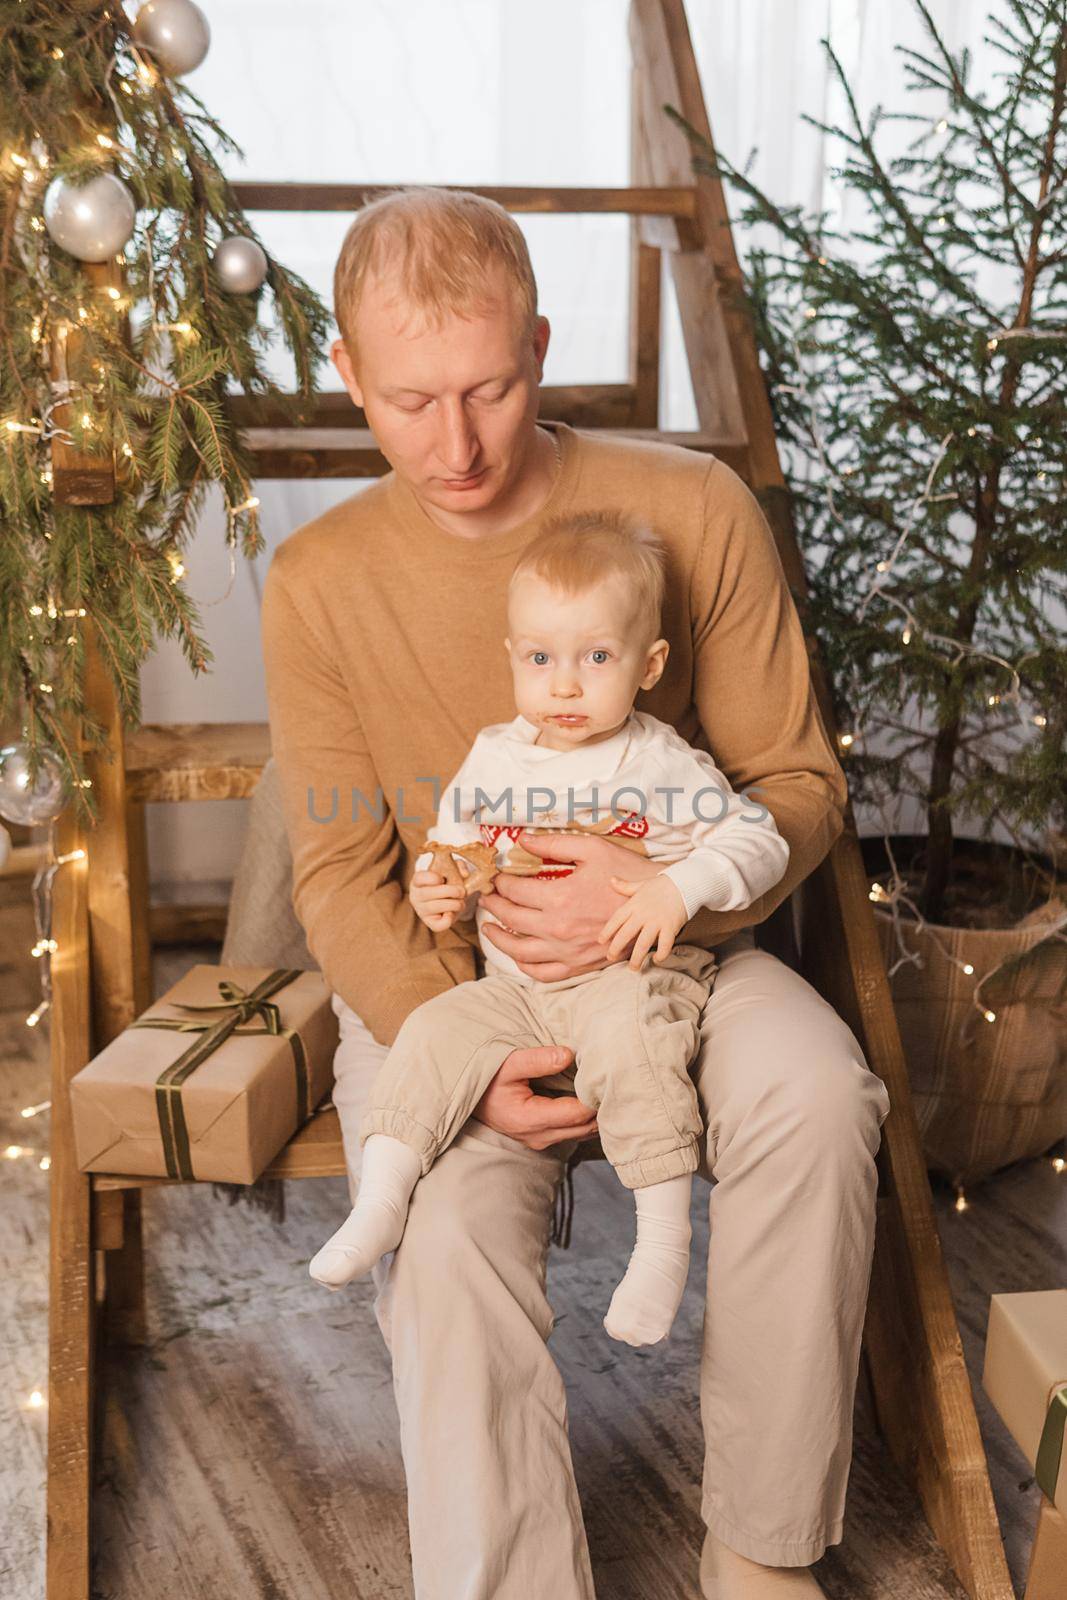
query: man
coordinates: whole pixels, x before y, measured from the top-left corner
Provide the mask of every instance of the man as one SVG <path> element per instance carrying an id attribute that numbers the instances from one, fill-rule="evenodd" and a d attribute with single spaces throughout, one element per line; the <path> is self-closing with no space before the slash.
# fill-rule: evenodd
<path id="1" fill-rule="evenodd" d="M 421 838 L 477 729 L 514 716 L 504 638 L 506 585 L 517 554 L 549 515 L 611 506 L 647 520 L 668 546 L 667 671 L 638 703 L 710 752 L 735 789 L 751 791 L 771 812 L 792 853 L 785 878 L 745 913 L 698 913 L 679 937 L 715 950 L 720 961 L 693 1070 L 708 1135 L 702 1175 L 714 1183 L 700 1399 L 706 1436 L 701 1583 L 706 1600 L 779 1600 L 821 1593 L 807 1566 L 841 1538 L 853 1399 L 874 1236 L 877 1149 L 889 1099 L 842 1020 L 794 971 L 754 945 L 752 930 L 822 859 L 841 829 L 846 784 L 813 700 L 803 637 L 768 527 L 749 491 L 723 463 L 666 445 L 606 438 L 535 420 L 548 335 L 521 232 L 503 209 L 472 195 L 425 189 L 390 194 L 366 207 L 349 229 L 336 269 L 337 369 L 393 469 L 385 479 L 302 528 L 280 546 L 266 582 L 264 640 L 272 737 L 294 857 L 294 903 L 341 1020 L 335 1090 L 354 1197 L 359 1176 L 359 1120 L 371 1080 L 405 1016 L 434 993 L 480 975 L 473 945 L 461 926 L 431 934 L 405 898 Z M 546 1346 L 554 1318 L 544 1291 L 549 1219 L 565 1158 L 597 1130 L 591 1107 L 533 1093 L 529 1080 L 558 1072 L 572 1056 L 565 1047 L 512 1051 L 464 1131 L 418 1186 L 401 1247 L 376 1270 L 376 1313 L 392 1357 L 407 1483 L 415 1591 L 421 1600 L 589 1600 L 594 1591 L 569 1448 L 564 1387 Z M 609 881 L 656 868 L 606 838 L 563 834 L 527 839 L 528 847 L 574 870 L 552 881 L 501 874 L 484 904 L 502 924 L 486 934 L 530 976 L 548 982 L 606 964 L 596 935 L 622 900 Z"/>

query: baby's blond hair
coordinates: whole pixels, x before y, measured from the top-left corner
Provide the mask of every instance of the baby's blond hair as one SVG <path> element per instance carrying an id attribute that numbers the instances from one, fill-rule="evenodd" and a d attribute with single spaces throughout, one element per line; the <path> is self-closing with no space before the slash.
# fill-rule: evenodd
<path id="1" fill-rule="evenodd" d="M 636 598 L 636 624 L 645 634 L 649 643 L 659 636 L 666 575 L 666 549 L 661 539 L 648 527 L 612 509 L 558 516 L 547 523 L 523 550 L 510 578 L 509 595 L 523 575 L 536 575 L 569 596 L 584 593 L 612 576 L 620 577 Z"/>
<path id="2" fill-rule="evenodd" d="M 495 201 L 463 190 L 451 191 L 431 186 L 414 186 L 385 192 L 364 206 L 348 227 L 334 271 L 335 318 L 349 354 L 356 359 L 355 318 L 369 275 L 388 276 L 403 299 L 439 324 L 446 314 L 466 314 L 486 309 L 488 269 L 493 262 L 502 266 L 526 335 L 531 338 L 537 313 L 537 289 L 524 235 L 509 213 Z"/>

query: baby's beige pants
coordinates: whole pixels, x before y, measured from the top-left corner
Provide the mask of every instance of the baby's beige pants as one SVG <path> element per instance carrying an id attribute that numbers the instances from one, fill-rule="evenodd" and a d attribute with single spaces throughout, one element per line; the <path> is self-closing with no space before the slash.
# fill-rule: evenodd
<path id="1" fill-rule="evenodd" d="M 415 1009 L 405 1020 L 373 1085 L 361 1128 L 361 1141 L 375 1133 L 392 1135 L 410 1145 L 421 1156 L 423 1176 L 466 1124 L 502 1063 L 515 1049 L 564 1043 L 573 1049 L 576 1066 L 537 1083 L 570 1091 L 597 1113 L 600 1144 L 622 1183 L 632 1190 L 696 1171 L 703 1121 L 689 1068 L 696 1054 L 701 1020 L 716 968 L 715 955 L 694 945 L 677 944 L 662 962 L 647 961 L 639 972 L 624 962 L 557 981 L 532 983 L 500 971 L 446 990 Z"/>
<path id="2" fill-rule="evenodd" d="M 840 1540 L 852 1445 L 853 1403 L 874 1241 L 877 1151 L 890 1102 L 884 1084 L 869 1069 L 852 1031 L 806 981 L 772 955 L 754 948 L 750 929 L 716 948 L 719 966 L 702 1019 L 693 1077 L 704 1122 L 698 1173 L 711 1183 L 707 1295 L 700 1378 L 700 1407 L 705 1439 L 701 1517 L 724 1543 L 771 1566 L 807 1565 Z M 377 1320 L 391 1354 L 406 1476 L 414 1588 L 418 1600 L 592 1600 L 594 1589 L 569 1444 L 566 1394 L 547 1344 L 555 1319 L 545 1291 L 552 1206 L 573 1141 L 537 1153 L 471 1119 L 416 1186 L 402 1244 L 374 1269 Z M 388 1052 L 336 996 L 341 1031 L 334 1088 L 355 1200 L 361 1159 L 360 1128 L 372 1085 Z M 657 1351 L 645 1355 L 653 1385 Z"/>

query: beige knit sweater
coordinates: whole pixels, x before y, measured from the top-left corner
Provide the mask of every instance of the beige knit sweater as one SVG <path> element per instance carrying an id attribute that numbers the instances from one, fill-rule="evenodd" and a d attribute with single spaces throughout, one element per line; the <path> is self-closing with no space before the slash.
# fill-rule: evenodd
<path id="1" fill-rule="evenodd" d="M 684 740 L 708 751 L 735 790 L 756 789 L 790 848 L 789 868 L 775 887 L 743 912 L 698 912 L 679 937 L 709 948 L 737 929 L 762 921 L 824 857 L 841 830 L 847 785 L 814 700 L 804 639 L 768 525 L 750 491 L 726 464 L 672 445 L 597 436 L 559 424 L 541 424 L 558 431 L 563 461 L 550 497 L 536 517 L 500 535 L 468 540 L 438 527 L 393 472 L 298 530 L 279 546 L 269 570 L 264 595 L 263 638 L 271 732 L 294 861 L 294 907 L 328 984 L 387 1045 L 411 1009 L 445 988 L 477 976 L 473 923 L 435 935 L 415 916 L 406 894 L 419 844 L 436 818 L 436 794 L 456 771 L 481 727 L 514 717 L 506 637 L 505 588 L 517 555 L 547 516 L 613 506 L 649 521 L 669 548 L 669 574 L 662 630 L 671 647 L 664 675 L 635 705 L 675 727 Z"/>

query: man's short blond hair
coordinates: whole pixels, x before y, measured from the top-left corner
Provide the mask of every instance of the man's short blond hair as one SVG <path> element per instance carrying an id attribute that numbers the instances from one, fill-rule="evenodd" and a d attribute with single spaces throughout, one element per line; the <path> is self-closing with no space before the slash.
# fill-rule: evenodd
<path id="1" fill-rule="evenodd" d="M 465 190 L 448 190 L 431 186 L 415 186 L 388 191 L 362 207 L 347 230 L 334 271 L 335 318 L 350 356 L 356 356 L 355 318 L 369 275 L 387 278 L 403 300 L 427 314 L 437 326 L 447 314 L 467 315 L 488 309 L 488 269 L 494 262 L 501 266 L 511 287 L 526 335 L 532 337 L 537 311 L 537 288 L 524 235 L 510 214 L 496 202 Z"/>
<path id="2" fill-rule="evenodd" d="M 619 577 L 635 599 L 635 624 L 650 642 L 659 637 L 666 580 L 666 549 L 661 539 L 646 525 L 614 510 L 605 510 L 559 516 L 548 522 L 523 549 L 509 581 L 509 595 L 523 576 L 535 575 L 569 596 L 584 594 L 611 577 Z"/>

